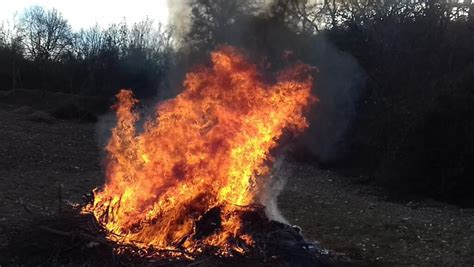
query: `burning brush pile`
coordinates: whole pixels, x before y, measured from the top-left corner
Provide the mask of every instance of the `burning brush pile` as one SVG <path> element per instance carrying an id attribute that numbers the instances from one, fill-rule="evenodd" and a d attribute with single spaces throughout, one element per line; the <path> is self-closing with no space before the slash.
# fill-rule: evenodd
<path id="1" fill-rule="evenodd" d="M 137 129 L 141 117 L 134 107 L 138 103 L 131 91 L 123 90 L 117 95 L 118 101 L 115 107 L 117 122 L 107 146 L 106 184 L 100 189 L 95 191 L 90 202 L 81 209 L 83 216 L 92 215 L 106 241 L 113 244 L 114 252 L 119 255 L 133 255 L 143 259 L 195 260 L 205 255 L 219 258 L 256 257 L 264 261 L 292 256 L 301 260 L 304 255 L 310 264 L 317 262 L 318 249 L 303 239 L 297 228 L 269 219 L 262 201 L 271 181 L 270 169 L 274 160 L 270 152 L 277 147 L 279 138 L 302 132 L 309 125 L 303 115 L 304 111 L 314 100 L 310 93 L 313 81 L 310 66 L 298 64 L 282 71 L 271 82 L 267 82 L 258 72 L 256 66 L 251 64 L 234 48 L 226 46 L 211 54 L 212 67 L 202 67 L 186 75 L 183 92 L 175 98 L 158 104 L 155 115 L 145 119 L 145 123 Z"/>

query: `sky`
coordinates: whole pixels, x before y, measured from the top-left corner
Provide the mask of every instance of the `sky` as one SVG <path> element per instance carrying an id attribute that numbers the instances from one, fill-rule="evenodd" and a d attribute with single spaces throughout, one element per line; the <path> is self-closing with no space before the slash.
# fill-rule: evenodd
<path id="1" fill-rule="evenodd" d="M 168 22 L 168 9 L 167 0 L 0 0 L 0 22 L 11 21 L 15 14 L 20 15 L 25 8 L 36 5 L 44 7 L 46 9 L 54 8 L 61 12 L 63 17 L 67 19 L 74 30 L 83 28 L 87 28 L 96 24 L 105 27 L 112 23 L 121 22 L 124 17 L 129 25 L 143 20 L 147 17 L 165 24 Z"/>

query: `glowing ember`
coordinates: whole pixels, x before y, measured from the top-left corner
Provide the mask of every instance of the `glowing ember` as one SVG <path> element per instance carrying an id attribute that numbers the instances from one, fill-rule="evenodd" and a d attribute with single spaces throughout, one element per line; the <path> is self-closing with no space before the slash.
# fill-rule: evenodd
<path id="1" fill-rule="evenodd" d="M 273 85 L 263 82 L 254 65 L 248 63 L 238 51 L 231 47 L 225 47 L 212 54 L 212 66 L 187 74 L 184 84 L 184 92 L 172 99 L 158 105 L 155 117 L 148 120 L 142 132 L 135 129 L 139 115 L 132 109 L 137 102 L 130 91 L 123 90 L 117 95 L 118 103 L 116 107 L 117 123 L 106 149 L 108 153 L 106 186 L 101 191 L 95 192 L 93 203 L 84 208 L 84 212 L 91 212 L 107 231 L 109 239 L 121 244 L 133 244 L 141 248 L 170 249 L 179 249 L 198 254 L 206 246 L 216 247 L 219 255 L 229 255 L 232 251 L 243 252 L 243 246 L 252 246 L 252 236 L 244 233 L 242 229 L 242 219 L 239 212 L 243 207 L 257 203 L 259 194 L 267 183 L 270 159 L 269 151 L 277 145 L 277 140 L 285 129 L 296 133 L 308 126 L 302 114 L 303 110 L 313 99 L 310 94 L 312 83 L 309 66 L 300 64 L 281 72 Z M 213 210 L 217 210 L 218 225 L 206 234 L 196 232 L 196 225 Z"/>

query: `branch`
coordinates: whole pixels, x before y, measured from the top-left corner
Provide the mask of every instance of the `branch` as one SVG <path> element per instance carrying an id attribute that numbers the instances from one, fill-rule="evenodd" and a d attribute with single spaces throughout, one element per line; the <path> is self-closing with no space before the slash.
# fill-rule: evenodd
<path id="1" fill-rule="evenodd" d="M 102 238 L 93 236 L 85 233 L 79 232 L 75 233 L 71 232 L 67 232 L 55 229 L 45 226 L 39 226 L 40 229 L 50 233 L 55 234 L 60 236 L 71 237 L 76 237 L 76 236 L 86 240 L 93 241 L 109 247 L 114 248 L 118 246 L 114 244 L 113 244 Z"/>

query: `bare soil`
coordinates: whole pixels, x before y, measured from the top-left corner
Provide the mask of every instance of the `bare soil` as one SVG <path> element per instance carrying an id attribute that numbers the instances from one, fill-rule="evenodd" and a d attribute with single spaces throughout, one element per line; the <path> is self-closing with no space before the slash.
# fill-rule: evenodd
<path id="1" fill-rule="evenodd" d="M 285 188 L 279 198 L 280 209 L 288 221 L 301 227 L 306 238 L 320 242 L 322 246 L 338 254 L 346 255 L 363 265 L 408 266 L 474 266 L 474 210 L 463 209 L 429 200 L 420 200 L 395 203 L 387 201 L 382 190 L 376 187 L 358 184 L 347 178 L 333 172 L 322 170 L 310 165 L 291 163 L 285 167 L 291 171 Z M 23 231 L 35 223 L 35 214 L 51 215 L 57 211 L 59 200 L 79 202 L 82 195 L 103 183 L 100 150 L 97 145 L 94 124 L 54 120 L 34 120 L 24 112 L 13 112 L 16 108 L 2 104 L 0 111 L 0 251 L 7 249 L 9 244 Z M 0 256 L 0 266 L 18 265 L 22 259 Z"/>

